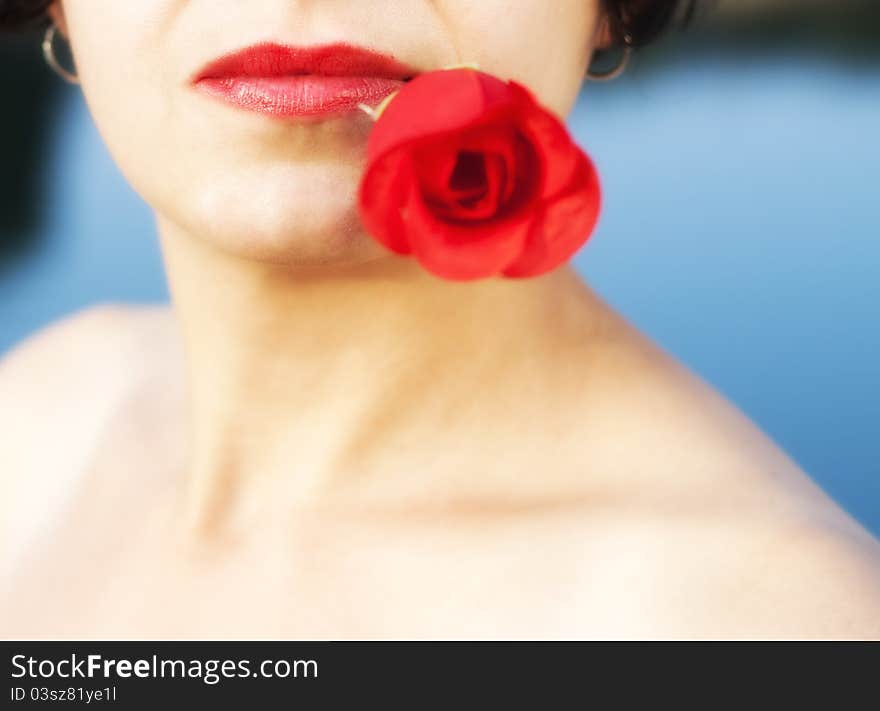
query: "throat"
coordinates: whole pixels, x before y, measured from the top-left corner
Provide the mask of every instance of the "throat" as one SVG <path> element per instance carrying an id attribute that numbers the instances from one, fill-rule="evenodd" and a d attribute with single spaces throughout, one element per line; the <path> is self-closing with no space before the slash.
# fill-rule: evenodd
<path id="1" fill-rule="evenodd" d="M 517 380 L 525 370 L 540 371 L 561 345 L 583 329 L 584 285 L 569 267 L 530 280 L 488 279 L 464 283 L 438 280 L 407 259 L 380 260 L 353 268 L 297 269 L 284 265 L 240 259 L 195 245 L 188 235 L 166 231 L 162 238 L 170 288 L 184 351 L 190 436 L 183 510 L 192 526 L 210 531 L 233 520 L 248 526 L 275 506 L 309 506 L 347 496 L 388 497 L 422 479 L 445 476 L 431 460 L 439 452 L 448 464 L 460 453 L 480 450 L 481 427 L 510 415 L 509 404 L 518 400 Z"/>

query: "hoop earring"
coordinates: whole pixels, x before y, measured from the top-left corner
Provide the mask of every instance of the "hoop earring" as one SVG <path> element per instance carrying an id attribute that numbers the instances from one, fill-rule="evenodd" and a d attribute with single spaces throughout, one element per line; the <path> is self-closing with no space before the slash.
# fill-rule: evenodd
<path id="1" fill-rule="evenodd" d="M 603 82 L 611 81 L 620 77 L 626 70 L 632 55 L 632 40 L 631 36 L 627 34 L 624 38 L 623 50 L 619 61 L 617 65 L 611 69 L 604 72 L 595 72 L 588 68 L 586 76 L 590 81 Z"/>
<path id="2" fill-rule="evenodd" d="M 67 82 L 71 84 L 79 84 L 80 82 L 78 77 L 60 65 L 55 55 L 54 46 L 58 28 L 54 23 L 46 29 L 42 43 L 42 51 L 45 60 L 52 70 Z"/>

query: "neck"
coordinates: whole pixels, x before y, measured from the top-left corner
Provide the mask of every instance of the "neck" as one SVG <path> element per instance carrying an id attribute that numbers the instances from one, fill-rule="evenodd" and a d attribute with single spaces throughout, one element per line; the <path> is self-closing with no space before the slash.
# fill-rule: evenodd
<path id="1" fill-rule="evenodd" d="M 585 286 L 569 266 L 534 279 L 488 279 L 470 282 L 448 282 L 429 275 L 414 260 L 394 257 L 352 267 L 300 267 L 241 258 L 224 252 L 160 219 L 158 226 L 171 294 L 185 347 L 191 431 L 189 458 L 189 514 L 203 524 L 224 518 L 244 500 L 264 501 L 268 492 L 293 500 L 321 496 L 354 480 L 362 483 L 367 471 L 382 470 L 391 442 L 399 443 L 398 452 L 428 447 L 435 432 L 478 410 L 474 403 L 512 388 L 499 373 L 524 361 L 547 364 L 539 355 L 552 352 L 574 331 L 581 332 Z"/>

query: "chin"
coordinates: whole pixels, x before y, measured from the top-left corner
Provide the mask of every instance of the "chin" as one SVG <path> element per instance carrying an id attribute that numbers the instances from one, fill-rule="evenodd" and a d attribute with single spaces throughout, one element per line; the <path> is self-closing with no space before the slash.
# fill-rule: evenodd
<path id="1" fill-rule="evenodd" d="M 239 171 L 224 180 L 203 183 L 203 190 L 188 192 L 186 204 L 175 205 L 178 219 L 171 219 L 190 234 L 226 252 L 243 258 L 302 267 L 316 266 L 355 265 L 396 256 L 369 236 L 362 227 L 358 213 L 356 199 L 360 169 L 341 166 L 335 168 L 324 165 L 304 169 L 297 166 L 287 166 L 273 170 L 253 170 L 250 175 Z"/>

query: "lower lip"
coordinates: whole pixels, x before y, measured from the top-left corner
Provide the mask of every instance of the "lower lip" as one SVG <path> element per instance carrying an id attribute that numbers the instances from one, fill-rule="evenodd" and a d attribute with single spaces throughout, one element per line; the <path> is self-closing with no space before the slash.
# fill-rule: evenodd
<path id="1" fill-rule="evenodd" d="M 344 114 L 356 110 L 359 104 L 374 106 L 403 85 L 403 81 L 379 77 L 327 76 L 320 75 L 293 75 L 295 76 L 205 78 L 195 84 L 197 88 L 230 104 L 249 111 L 257 112 L 280 118 L 317 117 Z"/>

